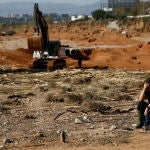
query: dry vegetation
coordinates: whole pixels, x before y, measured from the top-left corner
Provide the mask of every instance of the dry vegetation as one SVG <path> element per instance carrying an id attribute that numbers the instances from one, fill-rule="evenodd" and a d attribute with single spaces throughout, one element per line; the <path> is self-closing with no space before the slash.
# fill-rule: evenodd
<path id="1" fill-rule="evenodd" d="M 14 148 L 18 149 L 23 148 L 32 148 L 36 146 L 48 148 L 57 144 L 57 146 L 61 146 L 61 141 L 60 136 L 62 130 L 66 135 L 67 147 L 74 146 L 84 146 L 88 144 L 105 145 L 105 144 L 114 145 L 119 145 L 123 143 L 131 143 L 128 139 L 135 131 L 133 124 L 135 124 L 137 119 L 136 106 L 137 96 L 142 86 L 142 82 L 150 73 L 148 72 L 135 71 L 117 70 L 102 70 L 86 69 L 88 70 L 80 69 L 66 69 L 64 70 L 60 70 L 53 72 L 39 72 L 33 73 L 28 71 L 22 72 L 15 72 L 9 73 L 3 72 L 0 76 L 1 83 L 0 86 L 0 115 L 1 139 L 0 144 L 4 148 Z"/>

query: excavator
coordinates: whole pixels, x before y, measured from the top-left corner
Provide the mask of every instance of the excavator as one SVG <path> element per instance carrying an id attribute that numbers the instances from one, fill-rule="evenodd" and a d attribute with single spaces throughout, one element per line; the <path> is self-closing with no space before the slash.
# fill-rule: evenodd
<path id="1" fill-rule="evenodd" d="M 28 38 L 28 49 L 32 50 L 33 52 L 33 58 L 36 60 L 33 62 L 33 66 L 32 68 L 44 69 L 47 68 L 47 65 L 49 61 L 52 61 L 53 63 L 53 68 L 56 69 L 61 69 L 65 67 L 66 67 L 66 57 L 69 57 L 78 60 L 78 64 L 80 68 L 82 64 L 82 60 L 88 60 L 88 55 L 87 57 L 88 51 L 85 51 L 85 55 L 78 49 L 70 47 L 67 45 L 61 45 L 61 43 L 59 40 L 55 41 L 49 40 L 48 27 L 48 25 L 41 11 L 39 10 L 38 3 L 35 3 L 34 6 L 34 11 L 33 15 L 34 19 L 34 36 Z"/>

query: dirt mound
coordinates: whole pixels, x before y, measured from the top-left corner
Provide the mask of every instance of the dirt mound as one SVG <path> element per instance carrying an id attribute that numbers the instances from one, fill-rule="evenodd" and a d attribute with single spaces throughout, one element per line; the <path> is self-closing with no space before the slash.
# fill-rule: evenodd
<path id="1" fill-rule="evenodd" d="M 6 50 L 0 51 L 0 57 L 1 55 L 0 63 L 3 67 L 3 65 L 13 68 L 13 67 L 17 68 L 15 67 L 20 68 L 29 68 L 33 61 L 32 54 L 30 50 L 26 49 L 19 49 L 12 51 Z"/>
<path id="2" fill-rule="evenodd" d="M 139 46 L 135 46 L 130 48 L 113 48 L 99 49 L 91 50 L 91 54 L 88 55 L 89 60 L 83 60 L 82 62 L 82 66 L 86 68 L 114 68 L 131 69 L 129 70 L 138 69 L 149 70 L 150 68 L 150 67 L 148 64 L 150 55 L 149 51 L 150 47 L 150 44 L 147 43 L 143 44 L 141 48 L 137 47 Z M 77 60 L 69 59 L 67 61 L 68 67 L 71 66 L 78 66 L 78 62 Z"/>
<path id="3" fill-rule="evenodd" d="M 141 50 L 146 51 L 148 52 L 150 49 L 150 41 L 145 43 L 144 43 L 142 47 L 141 46 Z"/>
<path id="4" fill-rule="evenodd" d="M 82 61 L 82 67 L 87 68 L 113 68 L 134 69 L 140 69 L 149 70 L 150 68 L 149 64 L 150 52 L 149 54 L 150 45 L 149 43 L 144 43 L 140 49 L 138 46 L 135 46 L 131 48 L 118 48 L 94 49 L 90 51 L 91 52 L 86 54 L 86 55 L 88 59 Z M 9 51 L 0 51 L 1 58 L 0 60 L 0 64 L 3 65 L 11 67 L 22 68 L 30 68 L 33 62 L 32 53 L 30 50 L 26 49 L 17 49 L 19 50 Z M 66 59 L 67 67 L 78 67 L 78 59 L 68 58 Z M 83 51 L 86 52 L 86 50 Z"/>
<path id="5" fill-rule="evenodd" d="M 49 31 L 50 39 L 57 40 L 62 40 L 62 44 L 69 45 L 72 47 L 80 48 L 85 47 L 92 49 L 92 52 L 86 54 L 84 49 L 82 53 L 87 57 L 82 61 L 82 66 L 86 68 L 114 68 L 137 69 L 150 69 L 150 68 L 147 64 L 149 59 L 149 43 L 145 43 L 137 41 L 127 37 L 119 32 L 115 30 L 111 30 L 104 25 L 94 22 L 83 22 L 79 23 L 75 23 L 67 25 L 68 24 L 59 24 L 49 25 Z M 34 30 L 30 27 L 25 35 L 24 30 L 26 29 L 18 30 L 15 36 L 11 37 L 1 37 L 0 46 L 1 51 L 0 52 L 1 57 L 0 60 L 0 64 L 12 67 L 23 68 L 29 68 L 33 61 L 32 55 L 33 51 L 27 49 L 27 38 L 33 35 Z M 67 67 L 78 67 L 78 59 L 66 58 L 67 65 L 66 63 Z M 16 49 L 21 46 L 25 49 Z M 141 22 L 138 27 L 143 26 Z"/>

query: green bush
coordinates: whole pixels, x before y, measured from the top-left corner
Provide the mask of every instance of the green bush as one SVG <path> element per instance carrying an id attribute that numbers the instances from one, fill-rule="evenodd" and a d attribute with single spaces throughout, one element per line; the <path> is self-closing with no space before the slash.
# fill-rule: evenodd
<path id="1" fill-rule="evenodd" d="M 98 20 L 103 19 L 101 20 L 108 18 L 106 17 L 111 17 L 107 14 L 108 13 L 103 10 L 98 9 L 100 10 L 95 10 L 92 14 L 92 15 L 95 20 Z"/>
<path id="2" fill-rule="evenodd" d="M 113 14 L 110 12 L 106 12 L 103 10 L 99 10 L 101 9 L 93 11 L 92 15 L 95 20 L 105 20 L 108 19 L 106 20 L 111 19 L 113 20 L 114 19 L 118 19 L 118 17 L 118 16 Z M 124 15 L 120 15 L 119 18 L 122 18 L 123 19 L 127 17 Z"/>

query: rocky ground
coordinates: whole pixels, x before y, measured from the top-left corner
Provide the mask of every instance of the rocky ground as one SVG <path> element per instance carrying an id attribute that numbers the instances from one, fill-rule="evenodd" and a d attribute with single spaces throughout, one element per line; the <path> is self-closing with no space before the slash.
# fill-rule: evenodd
<path id="1" fill-rule="evenodd" d="M 135 124 L 137 120 L 136 106 L 137 102 L 137 96 L 143 85 L 143 80 L 150 75 L 150 72 L 119 70 L 114 70 L 108 69 L 104 70 L 88 69 L 67 69 L 51 72 L 33 72 L 30 70 L 22 70 L 22 72 L 1 72 L 0 79 L 0 99 L 1 103 L 0 108 L 0 120 L 1 134 L 0 147 L 3 149 L 12 149 L 43 148 L 47 149 L 54 146 L 61 147 L 63 142 L 68 147 L 80 147 L 91 144 L 96 146 L 101 145 L 108 145 L 114 147 L 116 147 L 124 143 L 130 143 L 129 138 L 133 136 L 136 131 L 135 128 Z"/>

